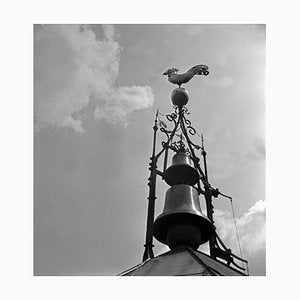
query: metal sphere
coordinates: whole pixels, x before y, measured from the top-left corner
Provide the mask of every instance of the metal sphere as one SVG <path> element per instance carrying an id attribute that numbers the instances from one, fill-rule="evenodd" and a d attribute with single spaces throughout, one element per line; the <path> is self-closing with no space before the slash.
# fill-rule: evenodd
<path id="1" fill-rule="evenodd" d="M 179 87 L 172 91 L 171 98 L 173 105 L 180 106 L 186 105 L 189 99 L 189 96 L 187 91 L 183 88 Z"/>

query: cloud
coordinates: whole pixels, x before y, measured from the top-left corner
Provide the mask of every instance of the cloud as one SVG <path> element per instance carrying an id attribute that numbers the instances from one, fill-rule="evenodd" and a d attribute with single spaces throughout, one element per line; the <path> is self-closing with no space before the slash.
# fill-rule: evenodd
<path id="1" fill-rule="evenodd" d="M 236 218 L 241 247 L 243 253 L 243 257 L 247 259 L 251 267 L 251 262 L 255 262 L 255 260 L 260 259 L 264 260 L 266 248 L 265 238 L 266 232 L 266 204 L 264 200 L 259 200 L 245 213 L 240 218 Z M 235 254 L 239 255 L 239 251 L 235 227 L 231 212 L 215 209 L 215 221 L 218 234 L 228 248 L 232 249 Z"/>
<path id="2" fill-rule="evenodd" d="M 155 99 L 149 86 L 138 86 L 116 87 L 115 82 L 119 72 L 119 67 L 121 47 L 115 39 L 114 27 L 110 25 L 102 25 L 103 39 L 99 41 L 92 29 L 85 25 L 37 25 L 35 27 L 34 64 L 35 127 L 37 130 L 49 126 L 58 128 L 69 127 L 78 132 L 84 132 L 82 121 L 80 117 L 80 111 L 92 101 L 95 105 L 94 116 L 96 120 L 103 119 L 110 123 L 126 122 L 129 114 L 133 111 L 150 107 Z"/>
<path id="3" fill-rule="evenodd" d="M 111 123 L 124 122 L 126 123 L 127 116 L 132 112 L 141 108 L 151 106 L 153 97 L 150 87 L 133 86 L 131 87 L 120 87 L 111 92 L 107 97 L 105 102 L 100 105 L 98 105 L 94 113 L 95 119 L 103 119 Z"/>

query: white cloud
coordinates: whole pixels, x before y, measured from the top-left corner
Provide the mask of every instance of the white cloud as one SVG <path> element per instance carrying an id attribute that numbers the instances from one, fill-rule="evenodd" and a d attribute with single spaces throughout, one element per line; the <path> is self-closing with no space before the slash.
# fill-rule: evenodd
<path id="1" fill-rule="evenodd" d="M 265 201 L 259 200 L 243 215 L 239 218 L 236 219 L 240 240 L 242 251 L 245 258 L 251 260 L 250 258 L 260 254 L 265 255 L 265 248 L 266 246 L 265 241 L 266 205 Z M 217 209 L 215 211 L 215 219 L 216 223 L 217 231 L 227 247 L 232 249 L 235 253 L 239 255 L 239 251 L 235 227 L 232 215 L 229 211 L 221 211 Z"/>
<path id="2" fill-rule="evenodd" d="M 94 116 L 97 120 L 102 119 L 112 123 L 119 122 L 125 122 L 132 111 L 149 107 L 153 104 L 154 98 L 150 87 L 144 86 L 115 87 L 115 81 L 119 72 L 119 63 L 121 47 L 115 39 L 114 27 L 110 25 L 103 25 L 104 39 L 97 40 L 95 34 L 89 26 L 71 25 L 37 25 L 35 29 L 35 115 L 36 130 L 47 126 L 58 127 L 70 127 L 79 133 L 84 131 L 79 113 L 76 119 L 73 114 L 80 112 L 92 99 L 96 104 Z"/>
<path id="3" fill-rule="evenodd" d="M 120 87 L 114 90 L 107 96 L 106 101 L 98 105 L 94 113 L 95 119 L 103 119 L 111 123 L 124 122 L 126 123 L 127 115 L 134 111 L 142 108 L 151 106 L 153 102 L 153 98 L 152 93 L 150 87 L 133 86 L 131 87 Z"/>

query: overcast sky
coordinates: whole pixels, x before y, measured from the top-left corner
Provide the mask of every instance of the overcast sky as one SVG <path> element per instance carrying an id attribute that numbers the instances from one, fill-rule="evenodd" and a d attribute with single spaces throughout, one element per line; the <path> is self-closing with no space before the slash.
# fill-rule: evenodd
<path id="1" fill-rule="evenodd" d="M 156 109 L 164 113 L 172 112 L 170 95 L 175 86 L 170 84 L 162 74 L 167 68 L 176 67 L 183 72 L 197 64 L 207 64 L 211 74 L 194 78 L 184 86 L 191 96 L 188 106 L 192 123 L 199 133 L 204 133 L 210 183 L 224 193 L 233 197 L 243 255 L 249 261 L 250 275 L 265 275 L 265 129 L 265 25 L 99 25 L 85 26 L 36 25 L 34 34 L 35 134 L 34 168 L 35 184 L 35 272 L 39 275 L 112 275 L 117 274 L 141 261 L 145 236 L 149 171 L 148 166 L 152 148 L 152 127 Z M 227 246 L 239 254 L 229 201 L 220 197 L 214 200 L 216 225 L 219 233 Z M 158 184 L 156 215 L 161 213 L 167 186 L 164 182 Z M 154 253 L 159 254 L 168 249 L 155 241 Z M 198 249 L 207 250 L 206 244 Z M 201 199 L 202 208 L 205 202 Z"/>

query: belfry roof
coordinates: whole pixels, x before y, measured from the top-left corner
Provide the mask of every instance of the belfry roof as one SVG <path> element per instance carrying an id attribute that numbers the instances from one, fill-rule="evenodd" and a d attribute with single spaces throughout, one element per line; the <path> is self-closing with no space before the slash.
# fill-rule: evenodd
<path id="1" fill-rule="evenodd" d="M 202 252 L 189 248 L 191 247 L 182 246 L 150 259 L 122 273 L 121 276 L 244 276 L 245 274 L 213 258 Z"/>

